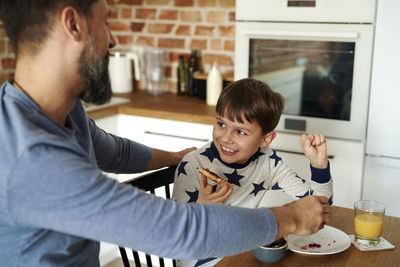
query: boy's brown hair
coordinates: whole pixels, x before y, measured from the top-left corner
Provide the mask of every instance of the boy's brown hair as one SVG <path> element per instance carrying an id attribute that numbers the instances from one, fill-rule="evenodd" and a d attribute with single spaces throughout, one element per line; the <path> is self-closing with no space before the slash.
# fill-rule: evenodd
<path id="1" fill-rule="evenodd" d="M 225 116 L 232 121 L 236 120 L 243 124 L 243 118 L 250 122 L 254 120 L 259 124 L 264 134 L 271 132 L 276 128 L 283 110 L 285 101 L 282 95 L 274 91 L 264 82 L 251 78 L 245 78 L 231 83 L 223 89 L 216 106 L 216 111 L 218 115 Z"/>

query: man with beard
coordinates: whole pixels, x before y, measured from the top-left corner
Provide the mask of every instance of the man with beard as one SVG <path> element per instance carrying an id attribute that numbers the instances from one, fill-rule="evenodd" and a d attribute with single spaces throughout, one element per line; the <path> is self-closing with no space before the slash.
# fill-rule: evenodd
<path id="1" fill-rule="evenodd" d="M 109 56 L 109 51 L 107 50 L 106 54 L 103 58 L 95 54 L 94 48 L 96 44 L 93 36 L 90 36 L 87 45 L 80 58 L 80 69 L 79 71 L 83 78 L 85 76 L 85 91 L 81 94 L 81 99 L 89 103 L 99 104 L 103 104 L 109 101 L 112 95 L 111 83 L 110 82 L 108 70 Z M 90 25 L 88 25 L 89 34 L 91 31 Z"/>
<path id="2" fill-rule="evenodd" d="M 211 256 L 219 257 L 244 251 L 268 243 L 289 233 L 310 234 L 321 228 L 332 216 L 326 197 L 309 197 L 280 208 L 252 210 L 221 205 L 189 205 L 155 197 L 135 188 L 120 184 L 104 175 L 101 171 L 124 173 L 138 172 L 176 164 L 190 149 L 175 153 L 152 149 L 129 140 L 114 136 L 99 129 L 84 111 L 80 99 L 99 104 L 107 102 L 111 95 L 107 72 L 107 51 L 117 43 L 106 25 L 109 11 L 105 0 L 0 0 L 0 15 L 17 57 L 15 78 L 0 87 L 0 265 L 5 266 L 99 266 L 99 240 L 107 241 L 153 254 L 175 258 L 203 258 Z"/>

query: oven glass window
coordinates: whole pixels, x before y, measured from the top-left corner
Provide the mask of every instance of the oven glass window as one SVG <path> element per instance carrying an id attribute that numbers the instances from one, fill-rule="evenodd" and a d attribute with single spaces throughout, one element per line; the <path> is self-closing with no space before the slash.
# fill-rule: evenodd
<path id="1" fill-rule="evenodd" d="M 350 120 L 355 43 L 346 42 L 305 41 L 287 40 L 250 39 L 249 77 L 253 77 L 268 83 L 273 90 L 282 94 L 286 101 L 284 114 L 343 120 Z"/>

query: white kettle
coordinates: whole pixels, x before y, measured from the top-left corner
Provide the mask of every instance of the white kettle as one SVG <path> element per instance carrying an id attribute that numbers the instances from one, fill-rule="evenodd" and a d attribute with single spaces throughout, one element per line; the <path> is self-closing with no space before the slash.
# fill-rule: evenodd
<path id="1" fill-rule="evenodd" d="M 135 79 L 137 81 L 141 80 L 140 79 L 139 56 L 135 53 L 130 52 L 124 53 L 117 52 L 110 56 L 109 65 L 109 72 L 111 83 L 113 93 L 128 93 L 133 91 Z M 132 60 L 133 62 L 133 69 L 132 69 Z M 134 74 L 134 80 L 133 77 L 133 72 Z"/>

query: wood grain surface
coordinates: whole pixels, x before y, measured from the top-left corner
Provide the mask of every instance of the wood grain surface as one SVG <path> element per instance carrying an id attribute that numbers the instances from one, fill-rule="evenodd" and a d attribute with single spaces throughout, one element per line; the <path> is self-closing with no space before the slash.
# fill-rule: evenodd
<path id="1" fill-rule="evenodd" d="M 289 251 L 283 261 L 273 264 L 262 263 L 256 259 L 251 251 L 236 255 L 227 257 L 214 266 L 217 267 L 244 267 L 273 266 L 336 266 L 340 267 L 371 266 L 381 266 L 385 267 L 400 266 L 400 218 L 394 217 L 386 216 L 384 220 L 384 226 L 382 236 L 392 244 L 396 246 L 395 249 L 378 251 L 361 251 L 352 245 L 346 250 L 340 253 L 331 255 L 309 255 L 301 254 Z M 333 219 L 330 225 L 339 229 L 348 234 L 354 234 L 353 214 L 353 210 L 339 207 L 333 207 Z"/>

